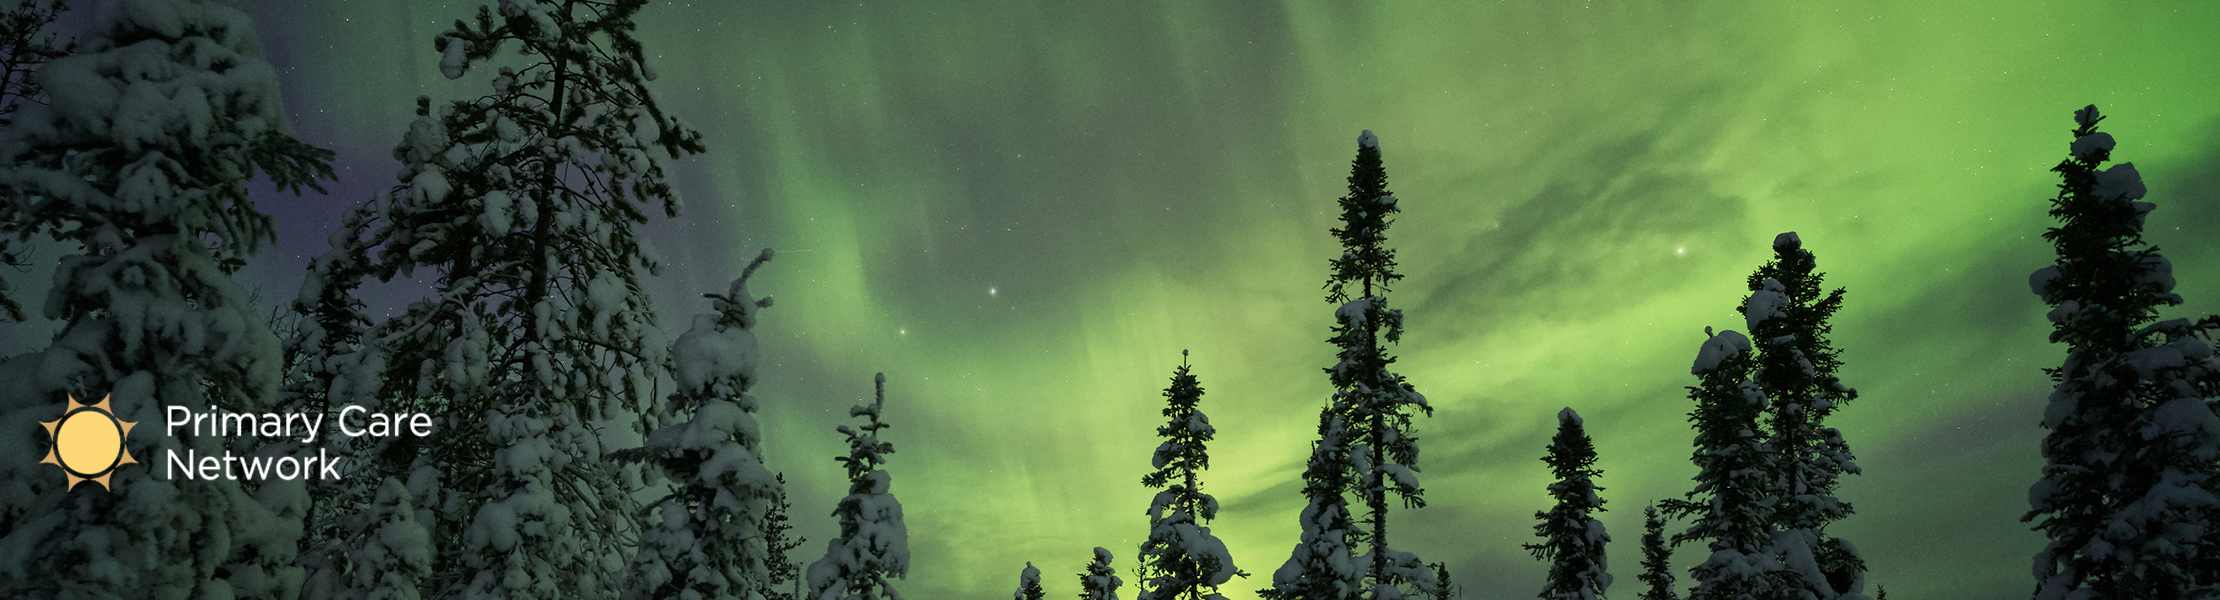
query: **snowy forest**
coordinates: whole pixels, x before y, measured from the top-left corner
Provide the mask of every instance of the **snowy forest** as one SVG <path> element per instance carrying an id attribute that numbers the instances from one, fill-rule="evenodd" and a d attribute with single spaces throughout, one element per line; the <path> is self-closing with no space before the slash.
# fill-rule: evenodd
<path id="1" fill-rule="evenodd" d="M 2220 78 L 2197 53 L 2220 7 L 1842 8 L 1711 1 L 1682 7 L 952 6 L 595 0 L 296 2 L 205 0 L 0 0 L 0 369 L 0 598 L 361 600 L 486 599 L 887 600 L 979 597 L 1171 600 L 1553 600 L 2220 599 L 2220 107 Z M 69 428 L 89 414 L 113 419 L 115 457 L 88 468 Z M 196 419 L 264 415 L 272 427 L 203 431 Z"/>

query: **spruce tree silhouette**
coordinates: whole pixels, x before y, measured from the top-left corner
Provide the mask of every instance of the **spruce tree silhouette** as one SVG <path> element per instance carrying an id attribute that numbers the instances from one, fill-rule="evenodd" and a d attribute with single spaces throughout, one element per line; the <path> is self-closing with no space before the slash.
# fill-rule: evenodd
<path id="1" fill-rule="evenodd" d="M 1389 308 L 1385 295 L 1401 275 L 1395 272 L 1395 251 L 1385 245 L 1385 234 L 1400 206 L 1388 188 L 1377 137 L 1367 130 L 1360 135 L 1346 195 L 1339 199 L 1342 226 L 1332 229 L 1344 252 L 1332 261 L 1326 300 L 1337 307 L 1331 342 L 1338 348 L 1336 365 L 1324 369 L 1337 390 L 1320 416 L 1319 438 L 1306 465 L 1304 492 L 1309 502 L 1301 515 L 1302 537 L 1286 563 L 1274 573 L 1273 587 L 1258 592 L 1269 600 L 1397 600 L 1405 594 L 1399 586 L 1409 584 L 1422 593 L 1436 588 L 1433 573 L 1415 556 L 1388 546 L 1388 494 L 1401 498 L 1406 508 L 1424 507 L 1423 490 L 1417 480 L 1418 439 L 1411 433 L 1413 415 L 1433 413 L 1425 398 L 1389 367 L 1397 360 L 1384 347 L 1399 342 L 1404 321 L 1400 310 Z M 1347 508 L 1350 492 L 1366 505 L 1369 532 L 1359 531 Z"/>
<path id="2" fill-rule="evenodd" d="M 2142 239 L 2141 230 L 2155 204 L 2139 201 L 2147 191 L 2131 162 L 2099 170 L 2116 146 L 2111 135 L 2096 130 L 2103 118 L 2093 104 L 2076 112 L 2070 156 L 2052 169 L 2062 177 L 2049 214 L 2061 222 L 2043 235 L 2056 249 L 2058 261 L 2030 276 L 2030 288 L 2050 306 L 2051 341 L 2068 345 L 2063 365 L 2046 371 L 2056 384 L 2041 425 L 2049 431 L 2042 444 L 2043 476 L 2030 489 L 2031 510 L 2024 517 L 2052 541 L 2034 557 L 2035 598 L 2148 599 L 2212 598 L 2220 593 L 2220 498 L 2220 422 L 2209 399 L 2220 398 L 2220 365 L 2213 359 L 2212 338 L 2220 317 L 2158 321 L 2158 308 L 2180 304 L 2170 262 Z"/>
<path id="3" fill-rule="evenodd" d="M 1829 599 L 1863 588 L 1864 561 L 1848 541 L 1826 535 L 1827 525 L 1852 515 L 1852 506 L 1834 495 L 1842 475 L 1861 472 L 1841 432 L 1823 423 L 1842 404 L 1857 397 L 1857 391 L 1842 384 L 1836 374 L 1842 363 L 1829 337 L 1831 316 L 1843 306 L 1844 289 L 1824 290 L 1824 273 L 1816 271 L 1816 259 L 1793 231 L 1777 235 L 1773 243 L 1774 258 L 1747 277 L 1750 293 L 1739 307 L 1754 345 L 1757 370 L 1752 376 L 1770 402 L 1765 417 L 1770 427 L 1769 445 L 1777 455 L 1771 475 L 1778 493 L 1771 524 L 1775 548 L 1788 568 L 1802 577 L 1802 586 L 1816 598 Z"/>
<path id="4" fill-rule="evenodd" d="M 1539 597 L 1545 600 L 1595 600 L 1601 598 L 1612 581 L 1604 546 L 1611 540 L 1595 513 L 1602 512 L 1604 502 L 1596 492 L 1603 490 L 1592 482 L 1602 472 L 1594 466 L 1597 458 L 1592 440 L 1585 433 L 1582 418 L 1569 406 L 1558 413 L 1559 428 L 1543 460 L 1558 480 L 1547 487 L 1556 504 L 1551 510 L 1537 513 L 1536 536 L 1544 538 L 1543 542 L 1523 545 L 1538 559 L 1550 562 L 1546 583 Z"/>
<path id="5" fill-rule="evenodd" d="M 1655 505 L 1645 507 L 1645 532 L 1641 539 L 1644 556 L 1642 563 L 1643 573 L 1637 577 L 1649 586 L 1638 596 L 1638 600 L 1677 600 L 1673 587 L 1675 578 L 1670 569 L 1671 551 L 1666 545 L 1663 533 L 1664 521 Z"/>
<path id="6" fill-rule="evenodd" d="M 1182 351 L 1183 363 L 1176 369 L 1169 386 L 1163 393 L 1168 405 L 1161 412 L 1169 421 L 1156 431 L 1164 440 L 1152 455 L 1153 471 L 1142 477 L 1143 486 L 1164 489 L 1155 495 L 1148 510 L 1151 526 L 1148 538 L 1141 545 L 1138 556 L 1139 600 L 1223 600 L 1216 588 L 1236 576 L 1247 576 L 1234 565 L 1224 543 L 1213 535 L 1206 524 L 1216 516 L 1218 501 L 1201 491 L 1200 472 L 1208 468 L 1207 443 L 1213 439 L 1215 430 L 1198 406 L 1204 391 L 1185 360 L 1188 353 Z"/>

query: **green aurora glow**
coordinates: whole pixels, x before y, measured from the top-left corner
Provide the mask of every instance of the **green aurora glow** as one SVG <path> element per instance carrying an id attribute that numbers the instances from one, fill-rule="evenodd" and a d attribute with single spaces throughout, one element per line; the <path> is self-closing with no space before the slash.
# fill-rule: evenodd
<path id="1" fill-rule="evenodd" d="M 1471 599 L 1525 598 L 1541 585 L 1543 567 L 1520 548 L 1546 501 L 1541 453 L 1558 407 L 1575 406 L 1598 441 L 1620 598 L 1635 594 L 1641 506 L 1689 489 L 1688 366 L 1705 326 L 1742 330 L 1735 307 L 1775 233 L 1797 230 L 1849 302 L 1834 324 L 1848 382 L 1863 393 L 1836 418 L 1866 469 L 1840 491 L 1859 513 L 1831 530 L 1862 548 L 1876 583 L 1909 597 L 2023 598 L 2040 538 L 2018 521 L 2039 465 L 2036 424 L 2058 357 L 2025 275 L 2049 261 L 2045 210 L 2075 108 L 2095 102 L 2152 189 L 2151 239 L 2169 252 L 2192 316 L 2219 310 L 2220 90 L 2210 42 L 2220 3 L 1663 2 L 1350 6 L 1345 3 L 1183 3 L 898 3 L 658 2 L 641 23 L 665 106 L 704 131 L 711 153 L 680 163 L 688 213 L 652 228 L 672 270 L 657 285 L 665 326 L 677 330 L 763 245 L 782 252 L 751 288 L 779 300 L 763 319 L 768 459 L 792 481 L 805 563 L 821 553 L 840 485 L 835 426 L 886 370 L 894 490 L 905 506 L 915 560 L 902 590 L 911 598 L 1001 597 L 1030 559 L 1053 596 L 1077 594 L 1076 575 L 1099 544 L 1129 573 L 1151 493 L 1141 487 L 1166 384 L 1181 349 L 1190 349 L 1218 435 L 1205 485 L 1225 506 L 1214 526 L 1251 576 L 1224 590 L 1234 600 L 1254 599 L 1296 541 L 1297 475 L 1325 397 L 1332 307 L 1322 301 L 1334 208 L 1360 129 L 1377 131 L 1404 215 L 1389 235 L 1407 276 L 1390 297 L 1410 318 L 1400 366 L 1439 411 L 1420 425 L 1428 508 L 1394 514 L 1394 545 L 1449 565 Z M 304 141 L 339 150 L 347 190 L 385 186 L 417 93 L 443 100 L 484 90 L 484 73 L 443 81 L 429 39 L 476 2 L 262 2 L 254 7 Z M 294 269 L 364 193 L 281 200 L 285 245 L 272 260 Z"/>

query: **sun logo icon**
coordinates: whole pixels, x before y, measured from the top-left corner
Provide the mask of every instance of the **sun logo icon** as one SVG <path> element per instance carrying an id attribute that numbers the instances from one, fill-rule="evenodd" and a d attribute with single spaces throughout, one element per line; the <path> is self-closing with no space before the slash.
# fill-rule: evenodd
<path id="1" fill-rule="evenodd" d="M 105 489 L 111 489 L 108 480 L 117 466 L 138 462 L 129 455 L 124 443 L 135 422 L 120 421 L 111 408 L 110 396 L 95 404 L 81 404 L 73 397 L 68 397 L 65 414 L 55 421 L 41 422 L 53 443 L 52 449 L 40 463 L 56 465 L 64 470 L 71 489 L 86 481 L 98 483 Z"/>

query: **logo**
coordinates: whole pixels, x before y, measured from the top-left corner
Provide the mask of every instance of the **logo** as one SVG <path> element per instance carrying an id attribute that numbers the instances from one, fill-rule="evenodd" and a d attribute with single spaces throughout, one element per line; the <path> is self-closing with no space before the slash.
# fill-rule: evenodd
<path id="1" fill-rule="evenodd" d="M 41 422 L 53 443 L 51 451 L 40 463 L 54 464 L 63 469 L 72 490 L 79 484 L 88 481 L 97 483 L 110 490 L 109 479 L 116 467 L 137 462 L 128 453 L 124 444 L 130 431 L 137 423 L 121 421 L 114 413 L 108 396 L 95 404 L 81 404 L 73 397 L 68 397 L 64 415 L 55 421 Z"/>

